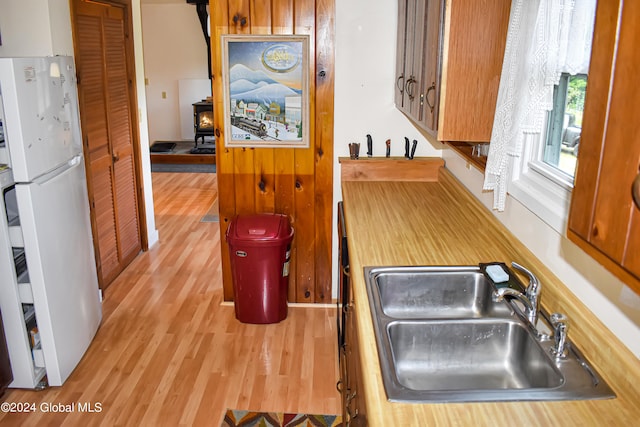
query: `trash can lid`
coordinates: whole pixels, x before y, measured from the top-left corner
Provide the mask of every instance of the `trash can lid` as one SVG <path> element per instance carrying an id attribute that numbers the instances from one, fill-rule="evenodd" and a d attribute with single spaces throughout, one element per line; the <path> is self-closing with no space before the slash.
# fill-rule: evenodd
<path id="1" fill-rule="evenodd" d="M 288 238 L 292 236 L 292 229 L 287 215 L 279 214 L 256 214 L 252 215 L 239 215 L 232 221 L 228 230 L 227 237 L 234 240 L 249 241 L 280 240 L 284 238 Z"/>

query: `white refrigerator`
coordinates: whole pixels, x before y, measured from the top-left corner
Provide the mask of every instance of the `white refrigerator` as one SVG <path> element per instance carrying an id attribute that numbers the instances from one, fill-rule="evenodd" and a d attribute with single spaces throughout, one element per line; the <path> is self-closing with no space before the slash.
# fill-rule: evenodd
<path id="1" fill-rule="evenodd" d="M 4 135 L 4 144 L 0 146 L 0 156 L 9 166 L 13 181 L 4 183 L 2 207 L 4 211 L 0 225 L 0 302 L 14 378 L 11 388 L 37 388 L 47 385 L 58 386 L 63 384 L 82 358 L 96 334 L 102 318 L 101 296 L 97 279 L 79 120 L 76 79 L 73 57 L 56 56 L 33 58 L 0 58 L 0 118 Z"/>

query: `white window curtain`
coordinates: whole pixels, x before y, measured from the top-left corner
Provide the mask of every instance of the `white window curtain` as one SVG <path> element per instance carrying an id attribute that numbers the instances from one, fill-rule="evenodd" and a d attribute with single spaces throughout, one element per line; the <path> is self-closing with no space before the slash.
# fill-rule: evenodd
<path id="1" fill-rule="evenodd" d="M 503 66 L 485 174 L 484 189 L 494 191 L 494 209 L 504 211 L 512 157 L 521 155 L 524 136 L 530 133 L 541 134 L 545 126 L 547 114 L 553 107 L 553 90 L 563 72 L 587 74 L 590 56 L 596 0 L 513 0 L 511 11 Z"/>

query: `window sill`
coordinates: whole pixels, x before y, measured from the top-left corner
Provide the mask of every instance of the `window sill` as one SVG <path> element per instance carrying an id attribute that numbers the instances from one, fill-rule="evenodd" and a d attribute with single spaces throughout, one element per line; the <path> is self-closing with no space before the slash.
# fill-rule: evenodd
<path id="1" fill-rule="evenodd" d="M 508 193 L 517 200 L 561 235 L 565 235 L 570 202 L 571 193 L 570 189 L 553 181 L 540 173 L 535 169 L 529 169 L 526 173 L 521 175 L 516 179 L 510 183 Z"/>

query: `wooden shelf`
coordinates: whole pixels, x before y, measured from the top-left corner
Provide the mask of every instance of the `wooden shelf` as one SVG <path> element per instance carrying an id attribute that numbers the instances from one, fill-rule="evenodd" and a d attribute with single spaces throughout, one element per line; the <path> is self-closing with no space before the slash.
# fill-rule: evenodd
<path id="1" fill-rule="evenodd" d="M 440 168 L 444 166 L 444 159 L 433 157 L 417 157 L 411 160 L 403 157 L 371 157 L 356 159 L 351 159 L 347 157 L 340 157 L 339 161 L 341 165 L 341 177 L 342 181 L 419 181 L 425 182 L 432 181 L 438 181 Z"/>
<path id="2" fill-rule="evenodd" d="M 475 144 L 465 142 L 447 141 L 445 143 L 464 158 L 470 163 L 480 170 L 481 172 L 485 172 L 487 157 L 485 156 L 477 156 L 472 154 L 473 148 Z"/>

